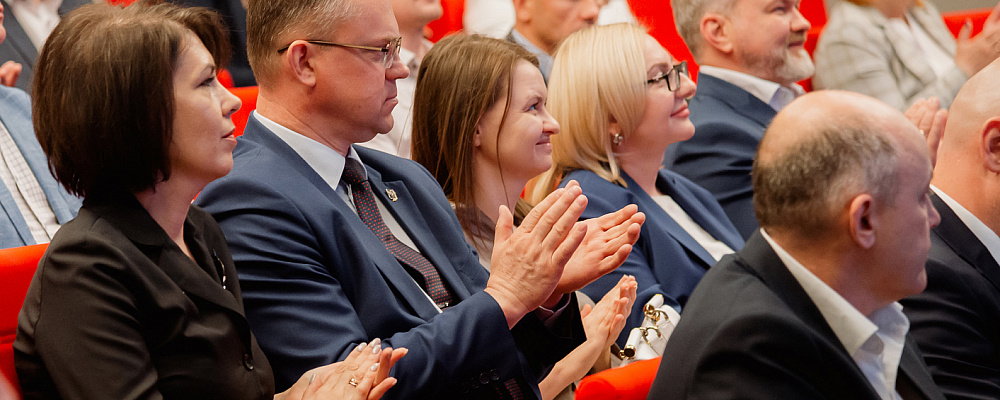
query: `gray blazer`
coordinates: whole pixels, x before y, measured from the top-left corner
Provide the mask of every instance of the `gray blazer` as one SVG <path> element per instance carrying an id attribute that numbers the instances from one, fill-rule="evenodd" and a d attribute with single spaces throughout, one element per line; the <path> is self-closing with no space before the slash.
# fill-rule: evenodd
<path id="1" fill-rule="evenodd" d="M 0 86 L 0 120 L 10 133 L 40 185 L 45 194 L 58 222 L 62 224 L 75 217 L 81 205 L 81 200 L 67 192 L 54 178 L 49 170 L 47 159 L 34 134 L 31 118 L 30 100 L 28 95 L 19 89 Z M 0 181 L 0 249 L 35 244 L 33 237 L 8 188 Z"/>
<path id="2" fill-rule="evenodd" d="M 943 108 L 948 108 L 959 90 L 968 77 L 956 66 L 940 76 L 935 73 L 922 51 L 911 42 L 901 37 L 893 29 L 886 29 L 887 18 L 879 11 L 871 7 L 861 7 L 843 0 L 831 10 L 828 22 L 818 42 L 814 56 L 816 72 L 812 82 L 816 89 L 839 89 L 857 92 L 877 98 L 901 110 L 905 110 L 916 100 L 932 96 L 939 97 Z M 914 20 L 948 53 L 954 56 L 956 45 L 939 12 L 927 1 L 923 6 L 909 8 Z"/>
<path id="3" fill-rule="evenodd" d="M 6 39 L 0 43 L 0 64 L 7 61 L 14 61 L 21 64 L 23 68 L 20 76 L 15 86 L 30 93 L 33 79 L 33 71 L 38 54 L 37 50 L 13 13 L 8 1 L 0 0 L 3 5 L 3 25 L 7 33 Z M 91 0 L 63 0 L 57 13 L 61 16 L 83 5 L 91 3 Z"/>

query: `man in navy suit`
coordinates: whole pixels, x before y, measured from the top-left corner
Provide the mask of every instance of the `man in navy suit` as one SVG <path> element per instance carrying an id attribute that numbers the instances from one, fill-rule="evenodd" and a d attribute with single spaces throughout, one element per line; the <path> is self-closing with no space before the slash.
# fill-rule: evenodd
<path id="1" fill-rule="evenodd" d="M 196 202 L 215 216 L 225 233 L 239 272 L 248 320 L 275 373 L 277 387 L 282 390 L 309 369 L 342 359 L 356 346 L 379 337 L 394 348 L 408 348 L 408 355 L 392 368 L 398 383 L 386 398 L 411 399 L 484 398 L 538 399 L 537 383 L 550 367 L 584 339 L 575 297 L 566 295 L 608 271 L 562 270 L 588 230 L 575 222 L 587 204 L 578 186 L 565 189 L 537 206 L 514 231 L 510 214 L 502 209 L 490 274 L 482 268 L 475 252 L 468 246 L 450 204 L 430 173 L 414 162 L 355 145 L 391 128 L 397 81 L 409 73 L 398 57 L 399 32 L 388 0 L 250 0 L 248 7 L 248 55 L 261 89 L 256 109 L 234 152 L 234 168 L 229 175 L 207 186 Z M 638 235 L 641 215 L 621 210 L 610 225 L 620 227 L 600 249 L 612 259 L 611 270 L 624 260 Z"/>
<path id="2" fill-rule="evenodd" d="M 811 77 L 815 68 L 803 45 L 811 24 L 798 12 L 798 0 L 676 0 L 672 4 L 678 30 L 700 66 L 697 92 L 690 101 L 691 119 L 697 131 L 692 139 L 671 145 L 665 153 L 664 166 L 687 177 L 713 194 L 745 239 L 758 227 L 753 208 L 753 193 L 750 174 L 754 154 L 765 129 L 778 111 L 804 92 L 796 82 Z"/>
<path id="3" fill-rule="evenodd" d="M 872 98 L 846 92 L 825 91 L 806 95 L 777 115 L 763 138 L 753 168 L 754 205 L 761 227 L 741 250 L 710 269 L 692 295 L 666 348 L 648 399 L 935 399 L 944 400 L 907 333 L 910 324 L 897 300 L 921 292 L 929 281 L 923 267 L 931 244 L 928 231 L 940 221 L 929 196 L 932 168 L 927 144 L 917 128 L 893 108 Z"/>
<path id="4" fill-rule="evenodd" d="M 34 134 L 31 118 L 31 108 L 29 95 L 19 89 L 0 86 L 0 249 L 48 242 L 60 225 L 75 217 L 82 200 L 69 194 L 53 177 L 48 168 L 48 162 Z M 0 16 L 0 43 L 6 36 L 4 25 L 10 23 Z M 6 12 L 5 8 L 0 4 L 0 12 Z"/>
<path id="5" fill-rule="evenodd" d="M 20 64 L 21 68 L 20 75 L 15 82 L 15 86 L 30 93 L 33 79 L 33 70 L 38 54 L 38 50 L 42 45 L 45 37 L 40 37 L 33 40 L 26 31 L 26 27 L 22 25 L 11 8 L 11 0 L 0 0 L 3 7 L 4 24 L 7 30 L 7 40 L 0 44 L 0 63 L 9 62 Z M 58 0 L 57 15 L 61 16 L 83 5 L 91 3 L 91 0 Z M 44 4 L 38 5 L 31 1 L 23 1 L 23 7 L 34 7 L 36 12 L 41 11 L 56 1 L 48 1 Z M 48 28 L 49 33 L 56 24 L 52 23 Z M 36 43 L 36 39 L 41 41 Z"/>
<path id="6" fill-rule="evenodd" d="M 995 399 L 1000 393 L 1000 261 L 1000 213 L 1000 124 L 1000 94 L 995 89 L 1000 82 L 1000 64 L 993 62 L 965 84 L 951 107 L 947 125 L 938 154 L 938 162 L 934 171 L 932 200 L 941 217 L 941 224 L 931 231 L 931 247 L 926 265 L 928 280 L 927 289 L 922 293 L 903 300 L 904 310 L 912 322 L 911 331 L 936 381 L 950 399 Z"/>

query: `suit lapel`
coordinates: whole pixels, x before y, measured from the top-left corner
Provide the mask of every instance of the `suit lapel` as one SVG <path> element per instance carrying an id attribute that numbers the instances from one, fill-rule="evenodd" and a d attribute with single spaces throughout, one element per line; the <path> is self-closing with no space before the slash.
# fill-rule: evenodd
<path id="1" fill-rule="evenodd" d="M 700 96 L 710 97 L 725 104 L 737 113 L 751 119 L 762 126 L 767 127 L 776 114 L 775 110 L 769 105 L 738 86 L 707 74 L 700 74 L 698 84 L 698 91 L 692 101 Z M 752 133 L 750 134 L 762 136 L 762 134 Z M 762 138 L 757 136 L 758 141 Z"/>
<path id="2" fill-rule="evenodd" d="M 186 256 L 170 239 L 162 229 L 132 195 L 120 197 L 114 201 L 92 207 L 93 211 L 120 231 L 189 296 L 194 296 L 236 313 L 243 319 L 243 309 L 233 293 L 223 290 L 217 273 L 207 271 L 197 263 Z M 200 228 L 192 225 L 190 215 L 185 223 L 186 236 L 204 243 Z M 215 264 L 209 259 L 210 264 L 205 268 L 214 268 Z"/>
<path id="3" fill-rule="evenodd" d="M 737 255 L 744 261 L 742 264 L 760 278 L 798 317 L 802 319 L 805 324 L 818 332 L 831 345 L 839 350 L 836 354 L 837 360 L 830 360 L 839 364 L 852 366 L 844 370 L 844 374 L 850 376 L 851 380 L 857 382 L 856 390 L 864 392 L 864 396 L 855 398 L 879 398 L 877 393 L 844 347 L 815 304 L 768 243 L 763 237 L 758 229 L 747 241 L 745 246 Z"/>
<path id="4" fill-rule="evenodd" d="M 417 315 L 426 320 L 439 313 L 433 303 L 398 261 L 385 247 L 380 240 L 330 185 L 317 174 L 291 147 L 261 124 L 252 114 L 241 141 L 256 142 L 266 150 L 276 153 L 280 159 L 287 163 L 324 195 L 336 211 L 335 220 L 330 223 L 347 227 L 338 229 L 345 233 L 344 237 L 331 239 L 342 241 L 343 247 L 352 247 L 354 251 L 341 253 L 348 254 L 361 250 L 359 257 L 360 261 L 371 262 L 378 269 L 389 285 L 393 286 L 403 299 L 413 308 Z M 384 187 L 373 187 L 374 193 L 384 192 Z M 366 167 L 367 173 L 381 175 L 372 169 Z M 381 181 L 369 175 L 369 182 Z M 365 268 L 365 265 L 356 265 L 355 268 Z M 354 262 L 351 260 L 340 260 L 344 262 Z M 383 199 L 383 204 L 389 204 Z"/>
<path id="5" fill-rule="evenodd" d="M 900 33 L 898 30 L 889 28 L 887 19 L 876 9 L 867 10 L 870 18 L 875 26 L 882 30 L 887 40 L 903 66 L 907 69 L 924 84 L 929 84 L 936 80 L 937 76 L 926 59 L 926 55 L 918 46 L 911 36 L 909 37 Z"/>
<path id="6" fill-rule="evenodd" d="M 904 347 L 899 366 L 899 372 L 897 375 L 897 391 L 903 399 L 907 400 L 916 399 L 939 400 L 944 400 L 944 397 L 930 375 L 929 371 L 922 358 L 915 350 L 917 345 L 907 337 Z"/>
<path id="7" fill-rule="evenodd" d="M 661 225 L 668 234 L 684 247 L 687 251 L 696 256 L 703 268 L 707 269 L 716 263 L 716 260 L 692 237 L 653 199 L 630 177 L 622 171 L 622 176 L 628 185 L 628 189 L 638 201 L 640 208 L 648 212 L 656 214 L 656 216 L 652 216 L 647 220 L 656 221 L 656 224 Z M 655 246 L 654 251 L 661 247 Z"/>
<path id="8" fill-rule="evenodd" d="M 943 200 L 937 194 L 932 194 L 931 198 L 934 205 L 941 216 L 941 221 L 938 226 L 932 229 L 932 234 L 936 235 L 964 260 L 975 268 L 1000 292 L 1000 267 L 989 251 L 975 235 Z"/>
<path id="9" fill-rule="evenodd" d="M 471 294 L 458 275 L 456 270 L 452 268 L 441 268 L 450 263 L 443 250 L 434 238 L 431 229 L 423 218 L 421 210 L 414 202 L 405 183 L 401 181 L 383 181 L 380 173 L 369 167 L 367 169 L 369 180 L 375 194 L 390 212 L 418 248 L 422 255 L 428 259 L 436 268 L 439 274 L 459 300 L 468 298 Z M 388 196 L 389 190 L 394 193 L 395 201 Z"/>
<path id="10" fill-rule="evenodd" d="M 704 205 L 697 201 L 692 201 L 696 196 L 685 188 L 675 179 L 661 171 L 658 180 L 658 186 L 664 193 L 668 195 L 700 226 L 714 238 L 724 243 L 735 251 L 741 249 L 744 243 L 743 240 L 735 230 L 725 228 L 717 217 L 728 218 L 723 215 L 719 216 L 714 216 L 706 209 Z"/>

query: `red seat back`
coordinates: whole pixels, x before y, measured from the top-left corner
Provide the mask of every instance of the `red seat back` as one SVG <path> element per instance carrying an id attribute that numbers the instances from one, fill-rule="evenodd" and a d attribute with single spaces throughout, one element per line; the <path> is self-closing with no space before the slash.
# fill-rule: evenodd
<path id="1" fill-rule="evenodd" d="M 638 361 L 623 367 L 609 369 L 586 377 L 581 382 L 575 394 L 576 400 L 645 400 L 658 370 L 662 358 L 656 358 L 650 360 Z"/>
<path id="2" fill-rule="evenodd" d="M 29 285 L 37 267 L 39 261 L 48 245 L 42 244 L 0 250 L 0 371 L 13 385 L 17 389 L 17 379 L 14 366 L 12 345 L 16 337 L 17 319 Z"/>
<path id="3" fill-rule="evenodd" d="M 229 88 L 230 92 L 239 97 L 242 103 L 241 108 L 231 116 L 236 127 L 235 136 L 239 136 L 243 134 L 246 124 L 247 124 L 250 113 L 256 109 L 257 98 L 259 90 L 258 86 L 251 86 L 247 87 L 243 87 Z"/>
<path id="4" fill-rule="evenodd" d="M 443 11 L 442 17 L 429 23 L 425 28 L 425 36 L 432 42 L 436 42 L 445 36 L 452 33 L 463 30 L 463 20 L 465 0 L 441 0 Z"/>
<path id="5" fill-rule="evenodd" d="M 676 27 L 671 4 L 667 1 L 663 2 L 643 0 L 628 0 L 629 6 L 638 22 L 649 29 L 650 35 L 654 38 L 678 61 L 688 61 L 688 68 L 693 79 L 696 79 L 698 67 L 690 51 L 678 32 Z"/>

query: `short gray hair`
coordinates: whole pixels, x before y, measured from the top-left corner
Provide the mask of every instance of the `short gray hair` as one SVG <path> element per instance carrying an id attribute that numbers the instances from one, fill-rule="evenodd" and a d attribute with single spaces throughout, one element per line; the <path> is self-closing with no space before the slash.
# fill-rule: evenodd
<path id="1" fill-rule="evenodd" d="M 827 229 L 845 200 L 861 193 L 867 193 L 879 200 L 892 203 L 897 179 L 899 154 L 895 142 L 886 136 L 883 125 L 863 118 L 859 118 L 842 124 L 832 124 L 798 143 L 787 147 L 778 154 L 760 163 L 760 152 L 755 159 L 752 172 L 755 213 L 761 227 L 790 228 L 805 234 L 819 233 Z M 768 137 L 766 132 L 761 147 Z"/>

